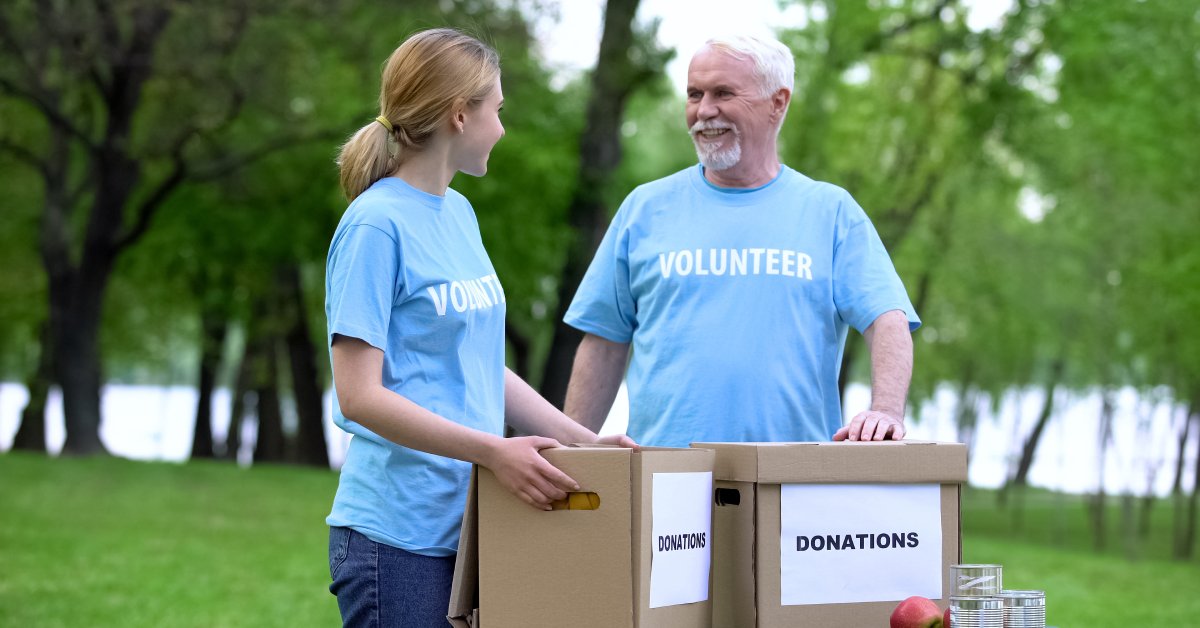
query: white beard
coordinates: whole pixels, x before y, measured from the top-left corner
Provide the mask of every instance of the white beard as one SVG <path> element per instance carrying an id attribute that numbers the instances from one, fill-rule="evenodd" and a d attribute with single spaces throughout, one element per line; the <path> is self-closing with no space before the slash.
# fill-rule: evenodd
<path id="1" fill-rule="evenodd" d="M 740 135 L 735 127 L 697 122 L 691 129 L 691 136 L 700 162 L 707 170 L 718 171 L 727 170 L 735 166 L 740 162 L 741 156 Z M 721 148 L 703 141 L 698 136 L 698 132 L 709 128 L 727 128 L 733 134 L 732 143 L 727 147 Z"/>

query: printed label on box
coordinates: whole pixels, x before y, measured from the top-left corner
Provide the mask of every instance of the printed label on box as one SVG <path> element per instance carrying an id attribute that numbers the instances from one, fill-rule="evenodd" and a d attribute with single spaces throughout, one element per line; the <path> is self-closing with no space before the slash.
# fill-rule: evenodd
<path id="1" fill-rule="evenodd" d="M 796 605 L 869 602 L 901 600 L 913 595 L 936 599 L 942 596 L 942 543 L 940 486 L 933 484 L 908 485 L 904 484 L 783 484 L 781 488 L 780 506 L 781 518 L 781 605 Z"/>
<path id="2" fill-rule="evenodd" d="M 649 601 L 650 608 L 701 602 L 708 599 L 711 558 L 711 517 L 713 482 L 711 471 L 686 473 L 653 473 L 651 579 Z"/>

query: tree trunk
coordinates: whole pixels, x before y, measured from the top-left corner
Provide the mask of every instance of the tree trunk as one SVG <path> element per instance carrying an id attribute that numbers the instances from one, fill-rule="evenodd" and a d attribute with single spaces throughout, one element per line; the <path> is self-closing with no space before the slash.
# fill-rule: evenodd
<path id="1" fill-rule="evenodd" d="M 1183 422 L 1178 440 L 1177 454 L 1172 491 L 1172 495 L 1179 495 L 1183 493 L 1182 483 L 1185 470 L 1186 451 L 1191 425 L 1193 421 L 1193 416 L 1200 411 L 1200 400 L 1196 400 L 1184 407 L 1184 415 Z"/>
<path id="2" fill-rule="evenodd" d="M 224 457 L 237 462 L 241 447 L 241 434 L 243 420 L 246 414 L 246 399 L 251 390 L 252 382 L 251 372 L 254 362 L 248 338 L 239 364 L 231 398 L 230 417 L 224 448 Z"/>
<path id="3" fill-rule="evenodd" d="M 1018 465 L 1009 483 L 1011 485 L 1023 487 L 1027 485 L 1028 474 L 1033 463 L 1036 451 L 1045 428 L 1053 414 L 1053 408 L 1055 392 L 1064 374 L 1065 365 L 1063 359 L 1058 359 L 1052 364 L 1050 379 L 1047 385 L 1045 401 L 1036 423 L 1029 436 L 1024 443 Z"/>
<path id="4" fill-rule="evenodd" d="M 1183 559 L 1185 555 L 1186 531 L 1188 521 L 1187 502 L 1183 488 L 1183 475 L 1185 471 L 1186 450 L 1191 426 L 1193 422 L 1200 423 L 1200 404 L 1196 403 L 1197 396 L 1194 392 L 1193 400 L 1187 407 L 1179 441 L 1176 471 L 1172 492 L 1173 512 L 1173 557 L 1177 559 Z M 1200 461 L 1200 450 L 1196 458 Z"/>
<path id="5" fill-rule="evenodd" d="M 621 158 L 620 124 L 629 95 L 651 76 L 642 75 L 629 54 L 634 42 L 633 22 L 640 0 L 610 0 L 606 3 L 603 32 L 597 63 L 592 75 L 591 91 L 580 148 L 580 164 L 577 186 L 568 211 L 569 222 L 574 232 L 557 293 L 556 325 L 540 388 L 542 395 L 560 409 L 563 405 L 576 350 L 582 336 L 581 332 L 564 323 L 562 319 L 607 228 L 610 218 L 605 196 Z"/>
<path id="6" fill-rule="evenodd" d="M 1102 393 L 1102 406 L 1100 416 L 1098 470 L 1098 483 L 1096 492 L 1090 501 L 1090 521 L 1093 534 L 1093 548 L 1097 551 L 1103 551 L 1107 545 L 1107 495 L 1105 483 L 1105 470 L 1108 448 L 1112 440 L 1113 404 L 1110 390 L 1105 389 Z"/>
<path id="7" fill-rule="evenodd" d="M 25 383 L 29 396 L 27 403 L 21 414 L 21 422 L 12 444 L 12 449 L 28 451 L 46 452 L 45 423 L 45 410 L 53 372 L 51 357 L 53 353 L 49 343 L 48 323 L 42 323 L 41 342 L 37 364 Z"/>
<path id="8" fill-rule="evenodd" d="M 958 406 L 955 420 L 959 442 L 965 443 L 967 451 L 967 466 L 969 470 L 978 415 L 977 407 L 979 402 L 979 394 L 972 384 L 971 369 L 969 364 L 964 372 L 964 376 L 960 386 L 958 397 Z"/>
<path id="9" fill-rule="evenodd" d="M 1197 522 L 1197 510 L 1200 503 L 1200 430 L 1197 430 L 1197 453 L 1193 473 L 1193 485 L 1187 511 L 1187 516 L 1182 529 L 1179 557 L 1182 560 L 1190 560 L 1194 557 Z M 1195 418 L 1200 422 L 1200 415 Z"/>
<path id="10" fill-rule="evenodd" d="M 283 298 L 282 307 L 290 323 L 284 339 L 289 359 L 289 369 L 298 417 L 297 436 L 297 461 L 302 464 L 326 468 L 330 466 L 324 430 L 323 391 L 318 373 L 316 353 L 310 335 L 299 267 L 295 263 L 286 265 L 281 271 L 279 279 Z"/>
<path id="11" fill-rule="evenodd" d="M 505 327 L 508 346 L 512 353 L 512 358 L 513 369 L 516 374 L 526 381 L 530 381 L 532 374 L 532 357 L 531 344 L 529 338 L 510 323 L 506 322 Z"/>
<path id="12" fill-rule="evenodd" d="M 213 311 L 212 307 L 201 306 L 201 344 L 197 403 L 194 427 L 194 436 L 191 454 L 192 459 L 210 459 L 215 457 L 212 430 L 212 400 L 228 328 L 228 320 L 222 312 Z"/>
<path id="13" fill-rule="evenodd" d="M 283 431 L 278 382 L 278 361 L 276 355 L 274 338 L 268 334 L 263 340 L 256 357 L 257 364 L 254 370 L 256 384 L 254 390 L 256 398 L 257 436 L 253 459 L 255 464 L 262 462 L 285 462 L 285 440 Z"/>
<path id="14" fill-rule="evenodd" d="M 98 342 L 98 332 L 101 315 L 101 297 L 109 272 L 108 268 L 98 268 L 91 272 L 80 271 L 69 277 L 50 277 L 51 304 L 51 327 L 54 338 L 51 343 L 54 379 L 61 385 L 66 436 L 62 452 L 65 455 L 85 455 L 108 454 L 99 436 L 101 420 L 100 399 L 102 378 Z"/>

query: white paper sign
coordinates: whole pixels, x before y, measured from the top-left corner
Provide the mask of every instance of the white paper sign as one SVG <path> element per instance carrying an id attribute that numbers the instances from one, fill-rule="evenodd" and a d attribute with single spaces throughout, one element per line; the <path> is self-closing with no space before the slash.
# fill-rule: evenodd
<path id="1" fill-rule="evenodd" d="M 713 494 L 712 472 L 694 472 L 690 473 L 653 473 L 652 500 L 652 539 L 650 596 L 649 603 L 650 608 L 706 601 L 709 595 L 709 578 L 711 559 L 711 514 Z"/>
<path id="2" fill-rule="evenodd" d="M 942 596 L 942 546 L 940 486 L 932 484 L 909 485 L 905 484 L 783 484 L 781 488 L 781 605 L 794 605 L 871 602 L 901 600 L 913 595 L 936 599 Z"/>

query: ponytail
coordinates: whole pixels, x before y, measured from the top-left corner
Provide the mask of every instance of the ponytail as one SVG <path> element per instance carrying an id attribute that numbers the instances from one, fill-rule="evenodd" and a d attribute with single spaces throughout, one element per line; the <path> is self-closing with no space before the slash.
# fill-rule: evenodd
<path id="1" fill-rule="evenodd" d="M 389 150 L 394 141 L 386 128 L 380 123 L 372 121 L 350 137 L 341 148 L 337 160 L 340 171 L 340 186 L 348 201 L 352 201 L 374 183 L 385 176 L 395 168 L 394 150 Z"/>

